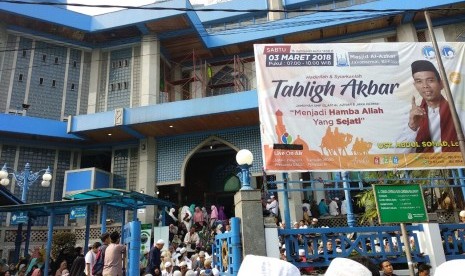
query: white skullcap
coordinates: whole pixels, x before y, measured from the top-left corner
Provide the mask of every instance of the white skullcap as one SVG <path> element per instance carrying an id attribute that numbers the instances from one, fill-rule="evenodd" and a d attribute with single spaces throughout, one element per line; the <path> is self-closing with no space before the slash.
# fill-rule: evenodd
<path id="1" fill-rule="evenodd" d="M 171 262 L 167 262 L 164 264 L 165 268 L 171 267 L 170 266 L 172 265 Z"/>
<path id="2" fill-rule="evenodd" d="M 456 259 L 458 260 L 453 260 L 445 262 L 438 266 L 435 271 L 435 276 L 444 276 L 457 275 L 458 272 L 463 270 L 465 266 L 465 259 Z"/>
<path id="3" fill-rule="evenodd" d="M 318 222 L 318 219 L 317 218 L 313 218 L 312 221 L 314 222 Z"/>
<path id="4" fill-rule="evenodd" d="M 162 239 L 158 239 L 160 240 L 157 240 L 156 244 L 165 244 L 164 240 Z"/>
<path id="5" fill-rule="evenodd" d="M 188 250 L 184 247 L 180 249 L 180 253 L 182 254 L 186 252 Z"/>
<path id="6" fill-rule="evenodd" d="M 217 268 L 213 268 L 212 271 L 213 276 L 219 276 L 220 274 L 219 270 Z"/>
<path id="7" fill-rule="evenodd" d="M 271 195 L 270 198 L 275 198 L 275 196 L 273 195 Z"/>
<path id="8" fill-rule="evenodd" d="M 291 276 L 300 275 L 300 271 L 297 267 L 290 263 L 285 261 L 270 257 L 257 256 L 253 255 L 247 255 L 244 259 L 239 269 L 237 276 L 248 276 L 252 275 L 257 276 Z"/>
<path id="9" fill-rule="evenodd" d="M 324 276 L 351 276 L 355 275 L 360 276 L 371 276 L 372 274 L 370 270 L 362 264 L 350 259 L 344 258 L 334 258 L 331 262 Z"/>
<path id="10" fill-rule="evenodd" d="M 173 276 L 182 276 L 182 273 L 178 270 L 174 272 L 173 271 Z"/>
<path id="11" fill-rule="evenodd" d="M 184 261 L 182 261 L 179 265 L 180 267 L 185 266 L 187 266 L 187 263 Z"/>
<path id="12" fill-rule="evenodd" d="M 465 210 L 461 210 L 463 211 L 460 211 L 459 216 L 461 217 L 465 217 Z"/>
<path id="13" fill-rule="evenodd" d="M 298 250 L 299 256 L 305 256 L 305 250 L 304 249 L 300 249 Z"/>
<path id="14" fill-rule="evenodd" d="M 185 275 L 186 276 L 196 276 L 196 272 L 195 272 L 192 270 L 188 270 Z"/>
<path id="15" fill-rule="evenodd" d="M 334 198 L 336 201 L 340 199 L 337 197 Z"/>

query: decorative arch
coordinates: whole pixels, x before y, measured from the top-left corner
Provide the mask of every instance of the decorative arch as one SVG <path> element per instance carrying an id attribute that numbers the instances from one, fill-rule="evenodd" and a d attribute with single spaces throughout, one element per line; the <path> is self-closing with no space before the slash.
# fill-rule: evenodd
<path id="1" fill-rule="evenodd" d="M 186 156 L 182 163 L 181 170 L 180 175 L 181 173 L 181 187 L 185 187 L 185 176 L 187 165 L 193 155 L 195 155 L 199 149 L 204 148 L 202 147 L 207 146 L 212 143 L 210 142 L 216 141 L 220 142 L 228 146 L 237 152 L 240 149 L 231 143 L 223 139 L 213 135 L 204 140 L 191 150 Z"/>

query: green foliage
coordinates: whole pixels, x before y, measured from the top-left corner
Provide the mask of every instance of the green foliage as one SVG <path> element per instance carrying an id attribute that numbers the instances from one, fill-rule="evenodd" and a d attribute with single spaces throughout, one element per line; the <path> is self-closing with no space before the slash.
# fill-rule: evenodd
<path id="1" fill-rule="evenodd" d="M 376 171 L 364 172 L 362 176 L 364 182 L 371 184 L 391 184 L 395 185 L 404 184 L 414 184 L 430 185 L 432 181 L 428 178 L 441 178 L 445 179 L 450 176 L 450 170 L 416 170 L 414 171 L 384 171 L 380 172 Z M 362 224 L 368 220 L 372 226 L 373 222 L 378 216 L 376 208 L 376 204 L 373 191 L 371 190 L 365 190 L 357 195 L 357 206 L 365 208 L 365 212 L 362 214 L 361 221 Z"/>
<path id="2" fill-rule="evenodd" d="M 71 252 L 73 251 L 76 244 L 76 237 L 75 233 L 71 232 L 62 231 L 53 234 L 51 252 L 52 258 L 56 259 L 61 251 L 64 249 Z"/>
<path id="3" fill-rule="evenodd" d="M 357 199 L 357 205 L 360 207 L 364 207 L 365 209 L 361 217 L 361 224 L 362 224 L 367 221 L 369 221 L 371 226 L 372 224 L 373 226 L 373 220 L 377 218 L 378 214 L 377 213 L 376 204 L 374 195 L 373 190 L 369 189 L 371 190 L 365 190 L 354 197 L 358 198 Z"/>

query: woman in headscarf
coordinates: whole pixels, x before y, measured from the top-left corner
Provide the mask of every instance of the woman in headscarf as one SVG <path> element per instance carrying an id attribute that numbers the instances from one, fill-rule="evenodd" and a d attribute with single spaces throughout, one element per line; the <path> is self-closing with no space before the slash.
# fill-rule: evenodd
<path id="1" fill-rule="evenodd" d="M 219 206 L 218 213 L 218 220 L 222 221 L 223 222 L 228 220 L 228 218 L 225 213 L 224 210 L 224 206 Z"/>
<path id="2" fill-rule="evenodd" d="M 203 226 L 204 224 L 204 217 L 202 212 L 200 208 L 199 207 L 195 207 L 194 216 L 194 224 L 199 224 L 197 225 Z"/>
<path id="3" fill-rule="evenodd" d="M 211 206 L 210 223 L 210 227 L 214 227 L 215 226 L 218 219 L 218 211 L 215 205 L 213 205 Z"/>
<path id="4" fill-rule="evenodd" d="M 186 229 L 190 229 L 192 224 L 192 214 L 188 206 L 183 206 L 181 211 L 181 215 L 182 221 L 186 227 Z"/>

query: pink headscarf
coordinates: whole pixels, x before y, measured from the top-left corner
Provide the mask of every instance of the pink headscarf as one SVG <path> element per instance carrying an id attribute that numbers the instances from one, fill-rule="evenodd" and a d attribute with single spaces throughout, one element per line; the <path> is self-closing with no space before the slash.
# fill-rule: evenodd
<path id="1" fill-rule="evenodd" d="M 215 205 L 212 205 L 211 208 L 211 213 L 210 218 L 213 219 L 218 219 L 218 211 Z"/>

